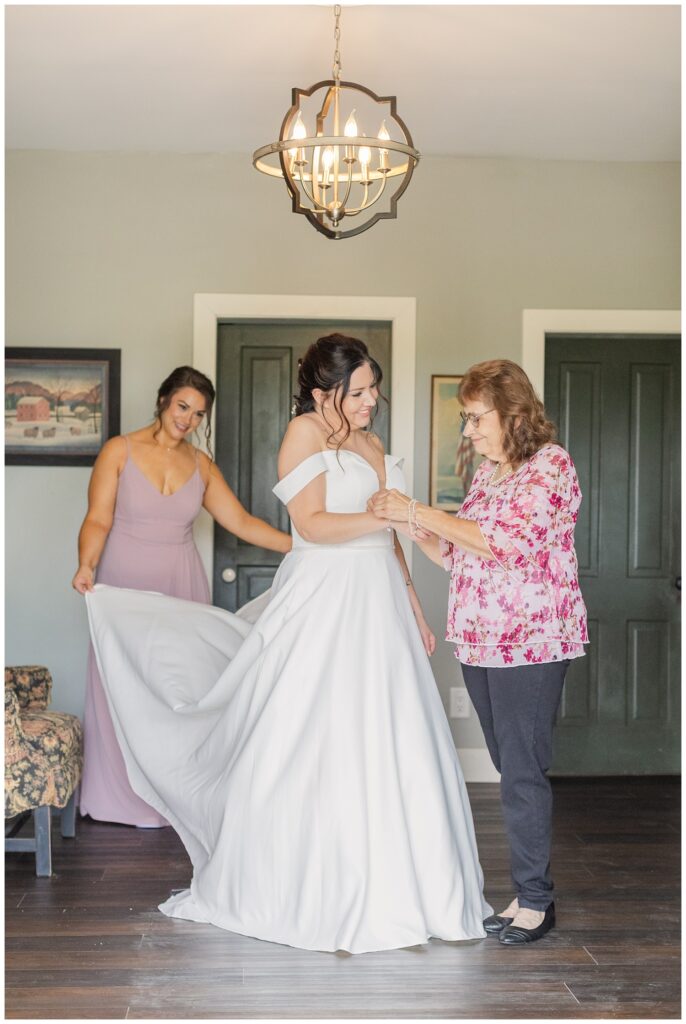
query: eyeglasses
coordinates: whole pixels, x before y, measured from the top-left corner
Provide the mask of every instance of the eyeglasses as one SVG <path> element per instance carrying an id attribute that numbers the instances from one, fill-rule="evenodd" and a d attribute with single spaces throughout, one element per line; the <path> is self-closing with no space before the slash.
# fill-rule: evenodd
<path id="1" fill-rule="evenodd" d="M 460 412 L 460 418 L 463 428 L 469 423 L 476 429 L 478 429 L 479 423 L 481 418 L 494 410 L 495 409 L 491 409 L 479 414 Z"/>

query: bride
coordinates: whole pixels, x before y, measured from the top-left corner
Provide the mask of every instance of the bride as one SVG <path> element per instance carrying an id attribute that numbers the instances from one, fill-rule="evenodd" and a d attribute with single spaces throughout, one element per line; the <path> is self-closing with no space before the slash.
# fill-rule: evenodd
<path id="1" fill-rule="evenodd" d="M 381 487 L 403 489 L 402 459 L 387 454 L 370 428 L 382 373 L 361 341 L 334 334 L 312 344 L 300 366 L 295 415 L 280 450 L 277 496 L 289 508 L 294 547 L 281 564 L 265 607 L 253 625 L 239 614 L 158 595 L 98 586 L 87 598 L 92 637 L 132 787 L 176 828 L 194 865 L 190 888 L 169 898 L 160 908 L 167 915 L 213 924 L 241 934 L 312 950 L 362 952 L 424 944 L 428 939 L 463 940 L 485 937 L 482 920 L 492 912 L 485 900 L 468 797 L 451 733 L 427 658 L 436 646 L 413 588 L 400 544 L 388 525 L 366 510 L 368 498 Z"/>

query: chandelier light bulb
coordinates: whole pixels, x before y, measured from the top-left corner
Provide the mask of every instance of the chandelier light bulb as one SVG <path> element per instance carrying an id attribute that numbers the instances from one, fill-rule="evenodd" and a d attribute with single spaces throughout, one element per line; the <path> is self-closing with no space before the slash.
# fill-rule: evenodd
<path id="1" fill-rule="evenodd" d="M 307 131 L 299 110 L 291 135 L 291 139 L 298 140 L 307 138 Z M 293 166 L 302 167 L 306 161 L 305 155 L 303 149 L 291 148 L 288 151 Z"/>
<path id="2" fill-rule="evenodd" d="M 370 147 L 365 145 L 360 147 L 359 152 L 359 158 L 361 166 L 361 172 L 359 177 L 360 183 L 366 190 L 372 183 L 372 179 L 370 175 L 370 167 L 372 155 Z"/>
<path id="3" fill-rule="evenodd" d="M 307 130 L 303 121 L 301 111 L 299 111 L 291 135 L 291 139 L 303 139 L 307 137 Z"/>
<path id="4" fill-rule="evenodd" d="M 327 147 L 323 152 L 322 156 L 323 176 L 321 183 L 322 190 L 327 190 L 330 186 L 330 174 L 331 168 L 334 162 L 334 152 L 331 147 Z"/>
<path id="5" fill-rule="evenodd" d="M 378 133 L 378 138 L 383 141 L 390 141 L 390 135 L 387 129 L 385 119 L 382 123 Z"/>

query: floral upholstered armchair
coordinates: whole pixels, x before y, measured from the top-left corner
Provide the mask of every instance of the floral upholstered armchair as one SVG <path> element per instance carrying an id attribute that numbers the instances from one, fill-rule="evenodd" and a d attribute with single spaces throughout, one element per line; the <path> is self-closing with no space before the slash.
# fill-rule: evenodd
<path id="1" fill-rule="evenodd" d="M 5 668 L 5 785 L 6 851 L 36 851 L 36 875 L 47 876 L 52 873 L 51 850 L 51 808 L 61 809 L 61 834 L 65 837 L 74 837 L 76 806 L 83 762 L 83 741 L 81 721 L 71 714 L 48 710 L 53 680 L 47 668 L 40 666 L 21 666 Z M 29 813 L 34 816 L 34 838 L 13 837 Z"/>

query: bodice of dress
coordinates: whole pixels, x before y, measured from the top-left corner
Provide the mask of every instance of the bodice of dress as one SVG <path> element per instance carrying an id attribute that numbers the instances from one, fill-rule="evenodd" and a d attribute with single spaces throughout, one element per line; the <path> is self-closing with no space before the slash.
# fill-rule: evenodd
<path id="1" fill-rule="evenodd" d="M 320 474 L 325 473 L 326 495 L 325 507 L 327 512 L 340 513 L 360 513 L 366 511 L 369 497 L 379 489 L 381 484 L 372 465 L 360 455 L 346 449 L 317 452 L 305 459 L 281 480 L 273 489 L 276 496 L 286 505 L 308 484 Z M 393 541 L 391 531 L 382 530 L 335 546 L 345 548 L 392 548 Z M 405 484 L 401 457 L 385 455 L 386 487 L 404 490 Z M 292 523 L 293 549 L 320 549 L 325 546 L 303 540 Z"/>
<path id="2" fill-rule="evenodd" d="M 119 478 L 112 531 L 115 536 L 119 535 L 148 543 L 165 544 L 184 544 L 193 542 L 192 528 L 203 502 L 205 488 L 198 467 L 189 478 L 174 494 L 162 495 L 139 468 L 129 455 Z"/>

